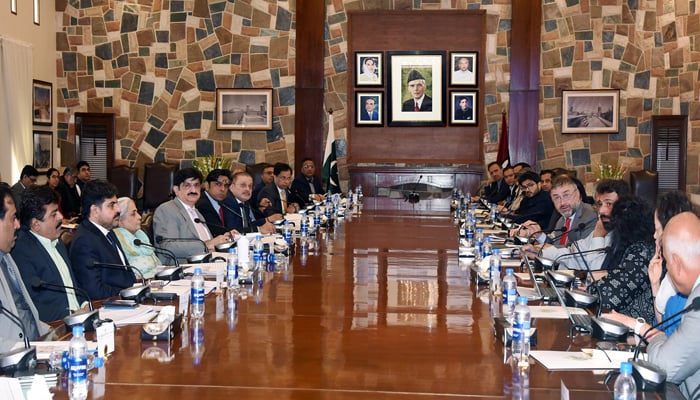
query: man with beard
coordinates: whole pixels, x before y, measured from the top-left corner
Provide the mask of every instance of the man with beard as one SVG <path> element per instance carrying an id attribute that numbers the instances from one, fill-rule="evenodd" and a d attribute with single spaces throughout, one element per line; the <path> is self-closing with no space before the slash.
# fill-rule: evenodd
<path id="1" fill-rule="evenodd" d="M 488 164 L 487 168 L 490 178 L 488 184 L 484 187 L 482 197 L 486 199 L 489 203 L 493 203 L 497 204 L 506 200 L 510 191 L 508 186 L 504 180 L 504 171 L 498 162 L 492 162 Z M 477 201 L 479 197 L 473 197 L 472 200 Z"/>
<path id="2" fill-rule="evenodd" d="M 73 287 L 77 286 L 72 271 L 67 249 L 60 237 L 62 229 L 63 216 L 58 208 L 58 195 L 48 186 L 37 186 L 26 189 L 20 216 L 21 227 L 17 234 L 17 242 L 11 253 L 20 270 L 21 277 L 38 311 L 42 321 L 49 322 L 64 318 L 70 311 L 80 308 L 80 303 L 74 290 L 70 289 L 65 290 L 55 288 L 33 287 L 32 282 L 35 278 L 54 284 Z"/>
<path id="3" fill-rule="evenodd" d="M 206 225 L 204 217 L 195 207 L 200 198 L 202 176 L 200 172 L 193 168 L 184 168 L 175 173 L 173 189 L 176 198 L 160 205 L 153 214 L 153 230 L 156 243 L 174 253 L 179 259 L 184 260 L 190 255 L 213 251 L 216 245 L 231 241 L 236 231 L 232 230 L 214 237 Z"/>
<path id="4" fill-rule="evenodd" d="M 267 218 L 259 212 L 251 207 L 250 202 L 252 191 L 253 179 L 248 173 L 244 172 L 234 174 L 228 197 L 224 201 L 224 207 L 228 208 L 233 218 L 226 221 L 227 225 L 242 233 L 248 233 L 257 231 L 263 233 L 275 233 L 275 226 L 269 222 L 282 218 L 282 214 L 274 214 Z"/>
<path id="5" fill-rule="evenodd" d="M 70 252 L 70 258 L 78 286 L 86 290 L 91 299 L 96 300 L 118 295 L 121 289 L 132 286 L 135 281 L 134 273 L 128 268 L 112 268 L 96 265 L 102 263 L 126 265 L 126 258 L 117 238 L 112 229 L 118 226 L 120 211 L 117 201 L 117 189 L 113 184 L 100 180 L 93 180 L 86 183 L 82 195 L 82 221 L 78 228 L 71 245 Z"/>
<path id="6" fill-rule="evenodd" d="M 512 217 L 513 222 L 521 224 L 527 221 L 533 221 L 542 226 L 546 226 L 551 218 L 554 209 L 551 198 L 546 192 L 540 191 L 539 184 L 539 175 L 532 171 L 528 171 L 521 174 L 518 181 L 523 192 L 524 197 L 517 212 Z"/>
<path id="7" fill-rule="evenodd" d="M 598 217 L 592 206 L 582 202 L 581 195 L 574 180 L 566 175 L 559 175 L 553 182 L 550 195 L 555 208 L 559 216 L 554 226 L 552 234 L 547 235 L 542 232 L 543 227 L 532 221 L 526 221 L 520 229 L 527 230 L 528 235 L 540 234 L 536 239 L 541 243 L 548 243 L 559 247 L 564 246 L 588 236 L 594 229 Z"/>
<path id="8" fill-rule="evenodd" d="M 564 247 L 557 247 L 549 245 L 544 245 L 542 256 L 549 259 L 555 259 L 564 255 L 584 251 L 604 248 L 612 244 L 612 228 L 610 218 L 613 207 L 620 197 L 630 194 L 630 186 L 623 180 L 603 180 L 598 183 L 595 194 L 598 218 L 592 233 L 580 240 L 576 241 L 577 246 L 571 245 Z M 592 270 L 600 270 L 603 266 L 606 256 L 603 251 L 562 258 L 560 263 L 570 269 L 586 270 L 586 262 Z M 530 245 L 525 245 L 524 250 L 528 249 L 537 253 L 537 249 Z M 529 257 L 534 258 L 534 254 L 527 253 Z"/>

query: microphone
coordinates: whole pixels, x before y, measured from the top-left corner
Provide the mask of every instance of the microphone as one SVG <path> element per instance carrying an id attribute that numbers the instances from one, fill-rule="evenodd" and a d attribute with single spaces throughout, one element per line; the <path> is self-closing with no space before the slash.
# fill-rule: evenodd
<path id="1" fill-rule="evenodd" d="M 3 306 L 0 301 L 0 312 L 6 315 L 13 323 L 19 327 L 24 340 L 24 348 L 17 349 L 0 355 L 0 371 L 4 374 L 11 375 L 18 371 L 24 371 L 35 368 L 37 360 L 35 347 L 31 346 L 23 324 L 20 318 L 12 312 Z"/>
<path id="2" fill-rule="evenodd" d="M 197 238 L 171 238 L 160 236 L 156 236 L 155 239 L 156 243 L 160 244 L 164 242 L 196 242 L 200 243 L 203 247 L 204 249 L 204 253 L 207 254 L 209 253 L 208 247 L 207 247 L 205 242 Z"/>
<path id="3" fill-rule="evenodd" d="M 155 274 L 155 278 L 159 280 L 164 280 L 168 281 L 179 280 L 184 278 L 183 270 L 179 265 L 177 258 L 173 252 L 167 249 L 160 247 L 155 246 L 149 243 L 143 241 L 137 238 L 133 240 L 134 245 L 139 246 L 144 246 L 153 248 L 156 252 L 160 251 L 162 253 L 166 255 L 174 261 L 175 267 L 165 268 Z"/>
<path id="4" fill-rule="evenodd" d="M 641 348 L 641 341 L 647 343 L 646 336 L 654 329 L 664 325 L 674 320 L 678 317 L 689 312 L 700 310 L 700 297 L 695 297 L 689 306 L 665 319 L 653 325 L 641 335 L 638 335 L 641 339 L 635 348 L 634 356 L 631 361 L 633 368 L 633 375 L 638 388 L 644 391 L 659 391 L 663 386 L 667 376 L 666 372 L 662 369 L 648 361 L 638 359 Z"/>
<path id="5" fill-rule="evenodd" d="M 78 293 L 88 301 L 89 311 L 77 311 L 67 316 L 63 319 L 64 323 L 69 330 L 71 330 L 73 326 L 79 325 L 83 326 L 85 331 L 95 331 L 95 322 L 99 320 L 99 316 L 98 311 L 94 310 L 91 299 L 85 290 L 77 287 L 60 284 L 42 280 L 37 276 L 32 277 L 30 282 L 32 287 L 35 289 L 51 287 L 60 289 L 67 293 L 67 289 L 71 289 Z"/>
<path id="6" fill-rule="evenodd" d="M 407 201 L 412 204 L 418 203 L 420 200 L 420 196 L 416 191 L 419 183 L 423 177 L 423 175 L 420 175 L 418 179 L 413 186 L 413 188 L 410 193 L 406 194 L 405 195 L 405 201 Z"/>
<path id="7" fill-rule="evenodd" d="M 99 267 L 117 269 L 131 269 L 137 271 L 141 278 L 142 286 L 138 287 L 139 286 L 125 288 L 120 291 L 120 298 L 127 300 L 135 300 L 138 304 L 150 291 L 149 286 L 145 284 L 145 278 L 139 269 L 134 266 L 110 263 L 99 262 L 93 259 L 92 261 L 87 263 L 89 267 Z"/>

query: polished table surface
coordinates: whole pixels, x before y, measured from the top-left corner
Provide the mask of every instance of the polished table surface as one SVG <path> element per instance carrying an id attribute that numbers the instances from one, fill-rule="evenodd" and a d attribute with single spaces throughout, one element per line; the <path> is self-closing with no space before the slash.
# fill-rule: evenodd
<path id="1" fill-rule="evenodd" d="M 487 294 L 471 280 L 457 253 L 457 230 L 446 209 L 409 208 L 395 200 L 395 210 L 374 209 L 393 205 L 391 200 L 369 201 L 362 214 L 347 217 L 330 230 L 319 233 L 317 248 L 304 260 L 296 253 L 286 271 L 268 272 L 261 292 L 237 297 L 235 313 L 225 291 L 208 295 L 203 329 L 194 329 L 192 321 L 167 345 L 140 341 L 140 326 L 120 327 L 116 334 L 116 349 L 101 369 L 91 371 L 90 398 L 189 399 L 249 398 L 254 399 L 343 399 L 504 398 L 517 389 L 520 381 L 529 380 L 529 399 L 559 399 L 562 380 L 570 390 L 572 399 L 612 399 L 612 385 L 602 385 L 602 376 L 587 372 L 549 372 L 533 360 L 527 378 L 513 373 L 504 360 L 504 347 L 494 336 Z M 590 346 L 589 337 L 577 337 L 573 342 L 567 337 L 568 321 L 538 320 L 538 348 L 562 350 Z M 58 388 L 55 399 L 67 398 L 66 388 Z M 161 359 L 145 357 L 155 354 Z"/>

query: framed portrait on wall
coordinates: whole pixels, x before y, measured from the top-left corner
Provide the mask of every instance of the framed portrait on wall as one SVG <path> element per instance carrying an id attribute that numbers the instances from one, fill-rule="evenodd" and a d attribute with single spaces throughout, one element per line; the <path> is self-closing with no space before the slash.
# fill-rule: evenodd
<path id="1" fill-rule="evenodd" d="M 388 70 L 390 75 L 388 88 L 389 104 L 388 126 L 445 126 L 444 88 L 445 84 L 444 69 L 445 51 L 395 51 L 387 52 L 388 64 Z"/>
<path id="2" fill-rule="evenodd" d="M 222 88 L 216 90 L 216 117 L 217 129 L 222 130 L 272 130 L 272 88 L 254 89 Z"/>
<path id="3" fill-rule="evenodd" d="M 383 94 L 382 92 L 356 92 L 356 115 L 355 122 L 356 126 L 383 126 L 383 104 L 382 100 Z"/>
<path id="4" fill-rule="evenodd" d="M 52 137 L 53 135 L 51 131 L 33 131 L 33 165 L 37 170 L 44 172 L 52 166 Z"/>
<path id="5" fill-rule="evenodd" d="M 476 86 L 478 82 L 477 68 L 478 64 L 478 52 L 450 52 L 450 86 Z"/>
<path id="6" fill-rule="evenodd" d="M 52 126 L 52 84 L 48 82 L 37 80 L 33 80 L 33 104 L 32 121 L 34 125 L 43 125 Z"/>
<path id="7" fill-rule="evenodd" d="M 384 84 L 383 77 L 383 52 L 355 52 L 355 86 L 381 86 Z"/>
<path id="8" fill-rule="evenodd" d="M 562 90 L 562 133 L 617 133 L 619 130 L 619 90 L 613 89 L 609 90 Z"/>
<path id="9" fill-rule="evenodd" d="M 450 125 L 478 125 L 477 110 L 478 91 L 450 91 L 450 98 L 451 109 L 450 114 Z"/>

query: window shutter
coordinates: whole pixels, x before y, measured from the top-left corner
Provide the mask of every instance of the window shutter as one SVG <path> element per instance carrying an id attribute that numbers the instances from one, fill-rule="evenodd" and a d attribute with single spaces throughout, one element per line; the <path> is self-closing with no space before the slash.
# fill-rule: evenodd
<path id="1" fill-rule="evenodd" d="M 658 188 L 659 194 L 673 190 L 681 190 L 685 191 L 686 164 L 687 116 L 654 116 L 653 121 L 654 131 L 652 137 L 652 158 L 653 168 L 658 174 Z"/>

